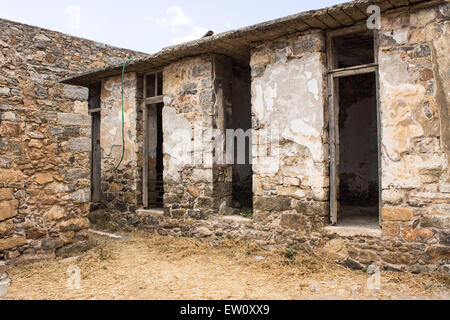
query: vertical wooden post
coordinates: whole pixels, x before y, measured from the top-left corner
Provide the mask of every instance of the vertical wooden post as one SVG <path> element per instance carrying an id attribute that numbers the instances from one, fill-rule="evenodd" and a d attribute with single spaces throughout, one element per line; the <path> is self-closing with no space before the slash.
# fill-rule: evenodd
<path id="1" fill-rule="evenodd" d="M 148 193 L 148 156 L 149 152 L 148 139 L 148 108 L 146 103 L 147 93 L 147 75 L 144 75 L 143 94 L 143 120 L 144 118 L 143 124 L 144 128 L 143 129 L 143 175 L 142 179 L 143 187 L 142 185 L 143 195 L 143 204 L 144 208 L 148 208 L 149 204 Z"/>
<path id="2" fill-rule="evenodd" d="M 91 122 L 91 155 L 90 159 L 91 171 L 91 202 L 95 203 L 99 203 L 102 197 L 101 186 L 101 155 L 100 136 L 101 122 L 100 99 L 101 85 L 96 85 L 89 88 L 89 93 L 88 108 L 90 112 L 92 121 Z"/>
<path id="3" fill-rule="evenodd" d="M 336 79 L 331 75 L 329 75 L 329 81 L 328 81 L 330 90 L 329 103 L 329 127 L 330 161 L 330 214 L 331 222 L 334 226 L 338 221 L 338 178 L 337 174 L 338 170 L 338 160 L 339 154 L 338 141 L 337 130 L 338 132 L 337 110 L 338 100 L 336 84 Z"/>
<path id="4" fill-rule="evenodd" d="M 379 220 L 379 224 L 382 228 L 382 208 L 383 204 L 382 195 L 382 137 L 381 114 L 382 116 L 380 97 L 379 89 L 380 91 L 379 80 L 379 35 L 378 30 L 374 30 L 373 37 L 374 35 L 374 61 L 377 65 L 377 70 L 375 73 L 376 93 L 377 115 L 377 127 L 378 149 L 378 177 L 379 205 L 378 210 Z"/>
<path id="5" fill-rule="evenodd" d="M 329 94 L 328 98 L 329 106 L 328 114 L 329 134 L 330 160 L 329 168 L 330 182 L 330 220 L 333 225 L 337 224 L 338 220 L 338 187 L 337 164 L 337 139 L 336 134 L 337 130 L 336 125 L 336 110 L 337 100 L 336 91 L 336 82 L 333 76 L 329 73 L 328 78 L 328 84 Z M 327 34 L 327 62 L 328 72 L 336 68 L 336 58 L 333 51 L 333 39 L 331 35 Z"/>

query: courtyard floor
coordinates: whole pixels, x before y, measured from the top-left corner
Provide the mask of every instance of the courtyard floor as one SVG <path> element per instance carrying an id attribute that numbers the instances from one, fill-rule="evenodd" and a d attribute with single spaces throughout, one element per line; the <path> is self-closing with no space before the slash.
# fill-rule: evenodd
<path id="1" fill-rule="evenodd" d="M 415 275 L 402 273 L 382 272 L 380 276 L 380 290 L 375 290 L 370 284 L 376 278 L 361 271 L 353 271 L 318 257 L 297 251 L 270 252 L 262 251 L 251 244 L 240 242 L 224 242 L 216 247 L 192 239 L 163 237 L 141 233 L 127 234 L 129 239 L 117 240 L 96 235 L 91 236 L 93 248 L 77 257 L 58 261 L 39 262 L 10 268 L 8 272 L 12 282 L 8 293 L 3 299 L 118 299 L 122 300 L 137 299 L 165 300 L 206 299 L 229 300 L 241 299 L 250 300 L 272 299 L 291 300 L 328 299 L 450 299 L 449 277 L 440 275 Z M 79 290 L 75 277 L 76 269 L 80 272 Z"/>

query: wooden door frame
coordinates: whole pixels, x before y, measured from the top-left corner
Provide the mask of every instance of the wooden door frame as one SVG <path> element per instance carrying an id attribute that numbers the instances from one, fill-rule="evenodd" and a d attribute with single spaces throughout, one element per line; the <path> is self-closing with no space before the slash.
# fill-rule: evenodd
<path id="1" fill-rule="evenodd" d="M 143 150 L 142 157 L 143 155 L 142 178 L 142 194 L 143 206 L 146 210 L 149 206 L 149 192 L 148 183 L 149 179 L 148 175 L 149 161 L 148 163 L 149 145 L 149 130 L 148 132 L 149 120 L 148 118 L 149 114 L 149 107 L 156 104 L 163 103 L 164 95 L 158 95 L 158 83 L 157 74 L 163 71 L 157 71 L 145 74 L 144 73 L 143 84 L 143 100 L 142 104 L 143 112 Z M 147 97 L 147 80 L 148 76 L 154 74 L 155 76 L 155 95 L 151 97 Z"/>
<path id="2" fill-rule="evenodd" d="M 88 112 L 91 116 L 91 141 L 90 164 L 91 193 L 90 200 L 93 203 L 100 203 L 102 198 L 101 181 L 101 148 L 100 144 L 101 134 L 101 100 L 100 96 L 101 92 L 101 84 L 97 84 L 89 88 L 88 108 Z"/>
<path id="3" fill-rule="evenodd" d="M 379 224 L 381 227 L 382 223 L 381 211 L 382 207 L 382 158 L 381 147 L 382 143 L 381 124 L 381 110 L 379 90 L 379 62 L 378 55 L 379 49 L 378 34 L 377 30 L 373 30 L 374 44 L 374 63 L 345 68 L 335 68 L 336 64 L 336 57 L 333 51 L 333 38 L 345 35 L 362 32 L 367 32 L 367 27 L 364 25 L 357 26 L 330 31 L 326 33 L 327 53 L 328 83 L 328 101 L 329 103 L 328 116 L 330 158 L 330 217 L 332 226 L 338 223 L 339 202 L 338 204 L 339 182 L 338 172 L 339 160 L 339 86 L 337 80 L 341 77 L 371 73 L 375 73 L 376 101 L 377 114 L 378 162 L 378 182 L 379 202 L 378 206 Z"/>

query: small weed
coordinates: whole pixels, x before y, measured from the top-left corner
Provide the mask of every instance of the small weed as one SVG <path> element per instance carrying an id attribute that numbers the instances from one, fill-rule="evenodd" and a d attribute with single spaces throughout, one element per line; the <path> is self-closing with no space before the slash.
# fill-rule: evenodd
<path id="1" fill-rule="evenodd" d="M 298 254 L 298 251 L 294 248 L 290 247 L 292 248 L 286 248 L 282 253 L 284 257 L 290 260 L 294 260 Z"/>

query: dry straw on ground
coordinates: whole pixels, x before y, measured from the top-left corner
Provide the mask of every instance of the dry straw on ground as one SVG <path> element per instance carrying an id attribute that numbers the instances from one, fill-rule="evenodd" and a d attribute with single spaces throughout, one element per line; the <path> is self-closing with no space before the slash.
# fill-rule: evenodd
<path id="1" fill-rule="evenodd" d="M 8 270 L 13 283 L 5 299 L 208 299 L 407 299 L 414 298 L 437 299 L 449 299 L 449 287 L 448 278 L 434 275 L 417 275 L 383 272 L 381 276 L 381 289 L 377 292 L 369 289 L 366 284 L 370 276 L 360 271 L 353 271 L 316 256 L 293 250 L 272 253 L 260 250 L 257 246 L 243 242 L 225 241 L 215 247 L 192 239 L 163 237 L 134 232 L 129 241 L 107 239 L 96 236 L 91 237 L 95 244 L 94 248 L 77 258 L 62 263 L 57 261 L 42 262 L 16 267 Z M 79 266 L 81 273 L 81 288 L 77 290 L 68 290 L 67 285 L 68 274 L 67 269 L 72 265 Z"/>

